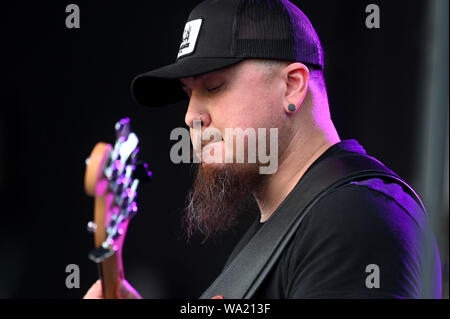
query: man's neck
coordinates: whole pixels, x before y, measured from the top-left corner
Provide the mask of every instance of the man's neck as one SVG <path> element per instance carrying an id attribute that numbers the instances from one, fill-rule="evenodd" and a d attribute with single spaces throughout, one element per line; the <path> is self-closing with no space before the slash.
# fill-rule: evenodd
<path id="1" fill-rule="evenodd" d="M 261 215 L 260 223 L 268 220 L 278 207 L 289 194 L 310 166 L 327 150 L 332 146 L 341 141 L 333 127 L 332 133 L 326 133 L 322 131 L 317 131 L 307 135 L 300 132 L 293 138 L 280 159 L 278 170 L 274 175 L 267 175 L 262 185 L 254 195 L 259 207 Z"/>

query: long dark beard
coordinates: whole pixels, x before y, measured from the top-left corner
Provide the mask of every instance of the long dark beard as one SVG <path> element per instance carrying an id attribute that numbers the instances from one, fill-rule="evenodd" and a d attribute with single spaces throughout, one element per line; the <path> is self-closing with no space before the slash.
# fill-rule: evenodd
<path id="1" fill-rule="evenodd" d="M 184 225 L 188 239 L 197 231 L 204 235 L 205 239 L 213 235 L 225 232 L 233 226 L 239 214 L 249 206 L 253 200 L 252 193 L 261 181 L 261 176 L 259 173 L 258 166 L 250 164 L 226 164 L 222 165 L 199 165 L 196 178 L 187 198 L 186 214 L 184 217 Z"/>

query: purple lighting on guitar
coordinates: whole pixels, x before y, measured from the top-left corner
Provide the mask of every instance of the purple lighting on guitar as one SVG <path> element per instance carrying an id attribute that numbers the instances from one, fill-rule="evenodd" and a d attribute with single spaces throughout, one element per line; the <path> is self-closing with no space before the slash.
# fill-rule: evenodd
<path id="1" fill-rule="evenodd" d="M 98 196 L 102 196 L 106 191 L 108 187 L 108 183 L 107 179 L 103 179 L 99 181 L 96 186 L 96 195 Z"/>
<path id="2" fill-rule="evenodd" d="M 130 118 L 126 117 L 128 118 L 121 119 L 120 122 L 120 123 L 122 126 L 130 123 Z"/>
<path id="3" fill-rule="evenodd" d="M 117 184 L 121 185 L 119 184 L 126 184 L 127 182 L 127 177 L 125 176 L 123 176 L 119 178 L 118 177 Z"/>
<path id="4" fill-rule="evenodd" d="M 122 166 L 122 164 L 120 160 L 116 160 L 115 163 L 115 167 L 117 170 L 121 170 Z"/>
<path id="5" fill-rule="evenodd" d="M 134 194 L 132 190 L 130 189 L 132 188 L 127 188 L 126 191 L 126 197 L 130 198 L 134 196 Z"/>

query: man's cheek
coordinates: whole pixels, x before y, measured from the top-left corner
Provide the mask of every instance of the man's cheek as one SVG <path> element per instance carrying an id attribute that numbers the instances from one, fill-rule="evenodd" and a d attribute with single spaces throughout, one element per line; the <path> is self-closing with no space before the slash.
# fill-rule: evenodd
<path id="1" fill-rule="evenodd" d="M 224 154 L 224 163 L 254 163 L 251 156 L 254 152 L 249 151 L 249 141 L 248 137 L 243 137 L 237 138 L 236 136 L 232 136 L 226 138 L 223 144 Z"/>

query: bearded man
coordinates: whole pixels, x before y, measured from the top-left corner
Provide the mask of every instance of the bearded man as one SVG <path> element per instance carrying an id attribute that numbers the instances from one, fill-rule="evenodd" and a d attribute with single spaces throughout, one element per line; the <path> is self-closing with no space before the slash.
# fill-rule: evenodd
<path id="1" fill-rule="evenodd" d="M 200 230 L 206 237 L 228 230 L 250 196 L 256 200 L 260 214 L 231 254 L 220 276 L 201 298 L 438 298 L 441 294 L 439 257 L 424 207 L 414 191 L 394 173 L 365 152 L 356 140 L 341 141 L 331 118 L 324 76 L 324 54 L 318 35 L 302 11 L 286 0 L 206 0 L 193 9 L 188 19 L 175 63 L 138 76 L 132 84 L 133 97 L 141 104 L 152 108 L 172 104 L 188 98 L 189 102 L 185 120 L 191 131 L 192 144 L 199 144 L 198 137 L 211 128 L 221 133 L 220 139 L 202 139 L 197 157 L 202 158 L 194 185 L 189 195 L 185 219 L 188 235 Z M 277 169 L 269 174 L 260 173 L 264 163 L 258 155 L 256 161 L 237 162 L 235 137 L 227 136 L 226 129 L 238 129 L 244 131 L 265 132 L 257 137 L 270 146 L 271 129 L 276 129 L 277 155 Z M 261 143 L 253 143 L 254 136 L 245 136 L 244 159 L 253 154 L 261 155 Z M 129 285 L 124 285 L 125 297 L 139 296 Z M 87 297 L 99 296 L 98 282 L 88 293 Z M 205 162 L 209 154 L 215 159 Z"/>

